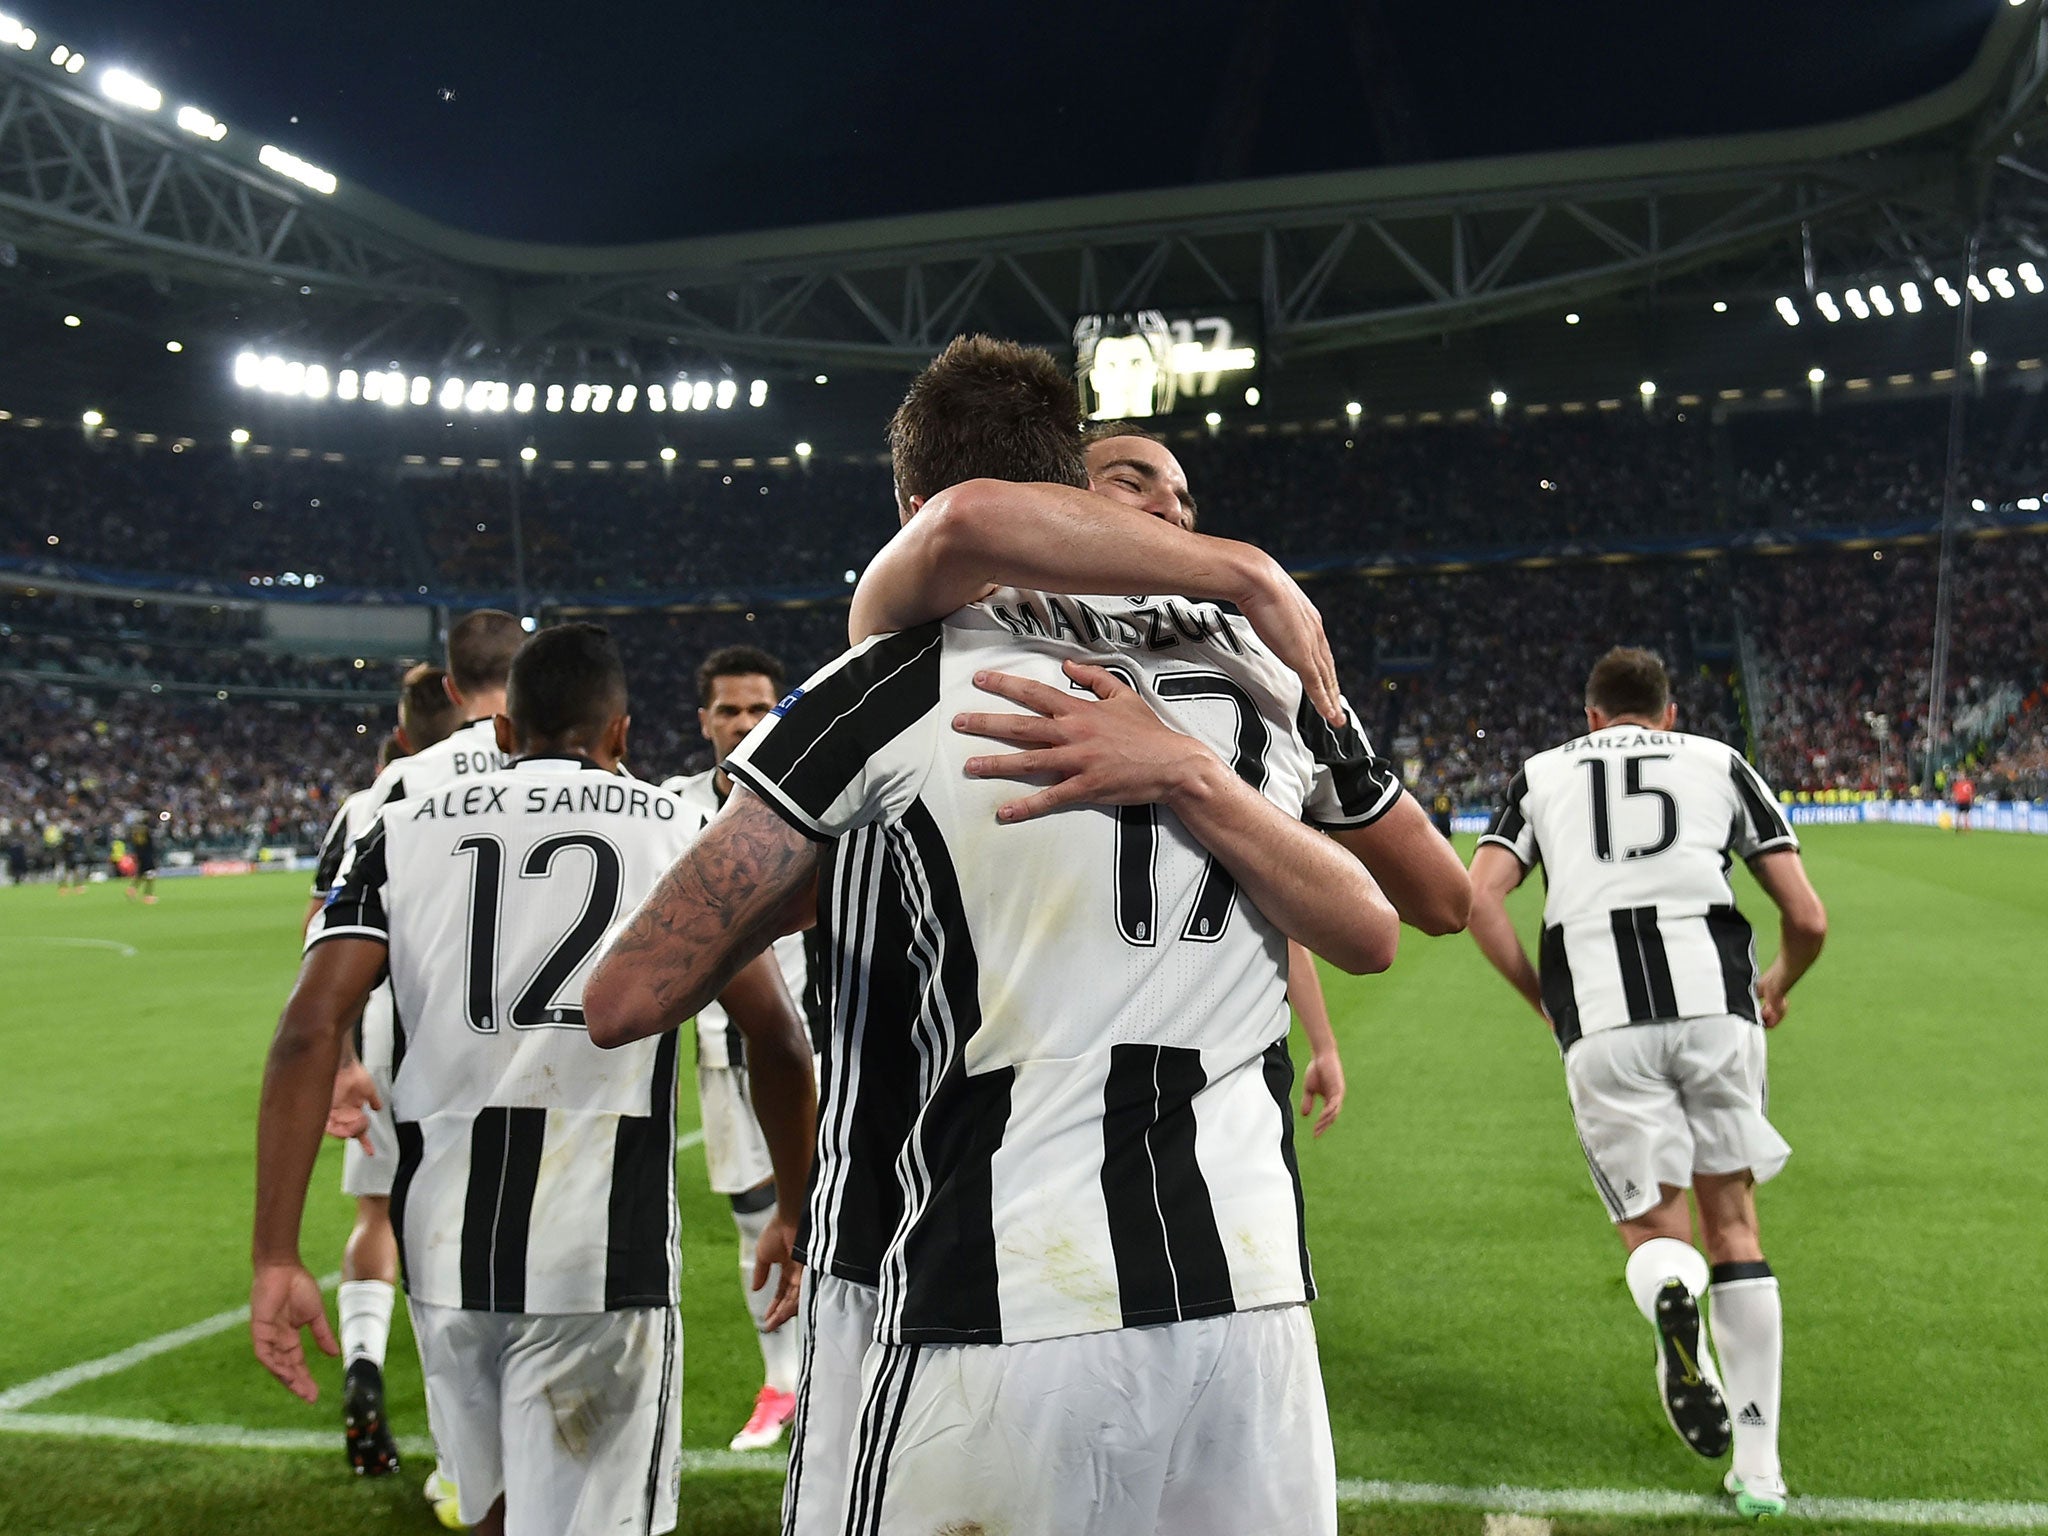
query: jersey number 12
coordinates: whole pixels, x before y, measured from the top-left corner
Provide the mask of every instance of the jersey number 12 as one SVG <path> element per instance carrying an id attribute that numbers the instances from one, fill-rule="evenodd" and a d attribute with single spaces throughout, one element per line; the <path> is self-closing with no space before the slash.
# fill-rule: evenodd
<path id="1" fill-rule="evenodd" d="M 592 880 L 582 912 L 519 992 L 508 1016 L 514 1028 L 558 1027 L 585 1028 L 582 1007 L 558 1003 L 557 995 L 615 921 L 622 881 L 620 855 L 609 841 L 589 833 L 562 833 L 542 839 L 529 850 L 519 871 L 522 879 L 548 879 L 558 854 L 573 848 L 590 854 Z M 499 837 L 476 834 L 457 843 L 454 854 L 472 859 L 470 917 L 466 970 L 466 1008 L 469 1025 L 480 1033 L 498 1032 L 498 954 L 505 848 Z"/>

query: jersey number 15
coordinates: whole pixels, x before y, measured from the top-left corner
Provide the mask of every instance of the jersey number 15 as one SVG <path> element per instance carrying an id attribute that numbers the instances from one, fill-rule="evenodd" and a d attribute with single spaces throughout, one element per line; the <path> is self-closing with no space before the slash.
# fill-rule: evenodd
<path id="1" fill-rule="evenodd" d="M 1678 812 L 1674 797 L 1666 790 L 1643 782 L 1642 765 L 1647 762 L 1665 762 L 1670 760 L 1668 754 L 1630 756 L 1624 760 L 1624 792 L 1626 796 L 1654 798 L 1660 805 L 1661 817 L 1660 834 L 1653 843 L 1631 847 L 1622 855 L 1627 861 L 1659 855 L 1674 845 L 1678 836 Z M 1609 776 L 1607 759 L 1595 757 L 1584 761 L 1590 780 L 1592 832 L 1596 856 L 1602 863 L 1614 860 L 1613 836 L 1609 816 Z"/>

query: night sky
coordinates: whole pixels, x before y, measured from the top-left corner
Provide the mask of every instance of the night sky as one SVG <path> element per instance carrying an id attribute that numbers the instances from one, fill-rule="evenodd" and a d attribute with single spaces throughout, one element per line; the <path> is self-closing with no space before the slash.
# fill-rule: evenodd
<path id="1" fill-rule="evenodd" d="M 1901 101 L 1944 83 L 1967 66 L 2000 0 L 1708 0 L 1478 4 L 1311 0 L 1179 0 L 1171 6 L 1045 0 L 1029 5 L 852 4 L 799 0 L 569 5 L 361 0 L 345 5 L 219 0 L 3 0 L 48 40 L 85 49 L 93 70 L 119 62 L 164 90 L 440 221 L 512 239 L 607 243 L 1357 166 L 1629 142 L 1819 122 Z"/>

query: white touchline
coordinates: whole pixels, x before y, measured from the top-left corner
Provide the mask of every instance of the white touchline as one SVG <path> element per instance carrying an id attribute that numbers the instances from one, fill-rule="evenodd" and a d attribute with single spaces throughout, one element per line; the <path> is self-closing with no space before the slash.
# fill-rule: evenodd
<path id="1" fill-rule="evenodd" d="M 1542 1489 L 1504 1486 L 1482 1487 L 1344 1479 L 1337 1486 L 1341 1504 L 1408 1504 L 1461 1507 L 1523 1515 L 1583 1514 L 1616 1516 L 1727 1515 L 1733 1506 L 1725 1497 L 1650 1490 L 1604 1489 Z M 1793 1496 L 1788 1503 L 1787 1518 L 1827 1521 L 1880 1522 L 1908 1525 L 1953 1525 L 1987 1529 L 2048 1529 L 2048 1502 L 1896 1499 L 1870 1499 L 1828 1496 Z"/>
<path id="2" fill-rule="evenodd" d="M 63 1392 L 78 1385 L 123 1371 L 154 1357 L 247 1323 L 250 1309 L 244 1305 L 137 1343 L 121 1351 L 59 1370 L 0 1392 L 0 1414 L 10 1413 Z M 338 1272 L 319 1279 L 322 1290 L 331 1289 L 341 1281 Z"/>
<path id="3" fill-rule="evenodd" d="M 1551 1521 L 1546 1518 L 1517 1514 L 1487 1513 L 1482 1522 L 1482 1536 L 1552 1536 L 1553 1529 Z"/>
<path id="4" fill-rule="evenodd" d="M 95 938 L 81 938 L 35 935 L 12 935 L 3 937 L 19 943 L 41 943 L 69 947 L 106 949 L 117 952 L 124 958 L 135 958 L 139 952 L 135 947 L 118 941 Z"/>

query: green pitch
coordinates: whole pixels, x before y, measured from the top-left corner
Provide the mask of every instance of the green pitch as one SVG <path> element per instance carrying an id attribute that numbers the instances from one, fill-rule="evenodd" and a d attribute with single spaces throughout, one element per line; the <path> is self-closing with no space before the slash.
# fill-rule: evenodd
<path id="1" fill-rule="evenodd" d="M 1862 1499 L 2048 1500 L 2048 1425 L 2036 1313 L 2048 1246 L 2040 1225 L 2048 1052 L 2036 977 L 2048 924 L 2048 840 L 1861 826 L 1811 832 L 1807 862 L 1834 920 L 1829 949 L 1772 1042 L 1772 1112 L 1796 1156 L 1760 1199 L 1767 1250 L 1783 1282 L 1788 1336 L 1785 1461 L 1794 1492 Z M 1301 1152 L 1321 1300 L 1315 1312 L 1342 1476 L 1386 1482 L 1712 1492 L 1719 1471 L 1685 1454 L 1663 1423 L 1651 1386 L 1651 1343 L 1620 1282 L 1620 1252 L 1586 1178 L 1549 1039 L 1464 939 L 1408 936 L 1394 972 L 1379 979 L 1328 978 L 1351 1090 L 1342 1122 Z M 0 891 L 0 1393 L 213 1316 L 244 1301 L 254 1112 L 262 1055 L 296 963 L 302 877 L 165 882 L 159 907 L 131 906 L 113 884 L 61 898 L 48 886 Z M 0 1414 L 0 1531 L 26 1533 L 432 1530 L 412 1490 L 427 1458 L 413 1456 L 397 1486 L 355 1485 L 344 1472 L 336 1421 L 339 1372 L 321 1360 L 322 1404 L 304 1408 L 260 1372 L 235 1326 Z M 686 1445 L 719 1450 L 745 1417 L 760 1376 L 725 1202 L 704 1190 L 701 1151 L 680 1154 L 685 1259 Z M 711 1470 L 686 1477 L 684 1530 L 769 1532 L 780 1483 L 770 1474 Z M 159 1425 L 333 1434 L 332 1450 L 227 1449 L 133 1442 Z M 304 1250 L 316 1274 L 333 1271 L 350 1217 L 331 1148 L 315 1177 Z M 1478 1533 L 1476 1511 L 1347 1509 L 1346 1530 Z M 403 1435 L 425 1430 L 403 1310 L 391 1349 L 392 1417 Z M 1539 900 L 1534 883 L 1517 897 L 1527 931 Z M 1579 1519 L 1559 1531 L 1624 1529 Z M 1745 881 L 1744 908 L 1766 910 Z"/>

